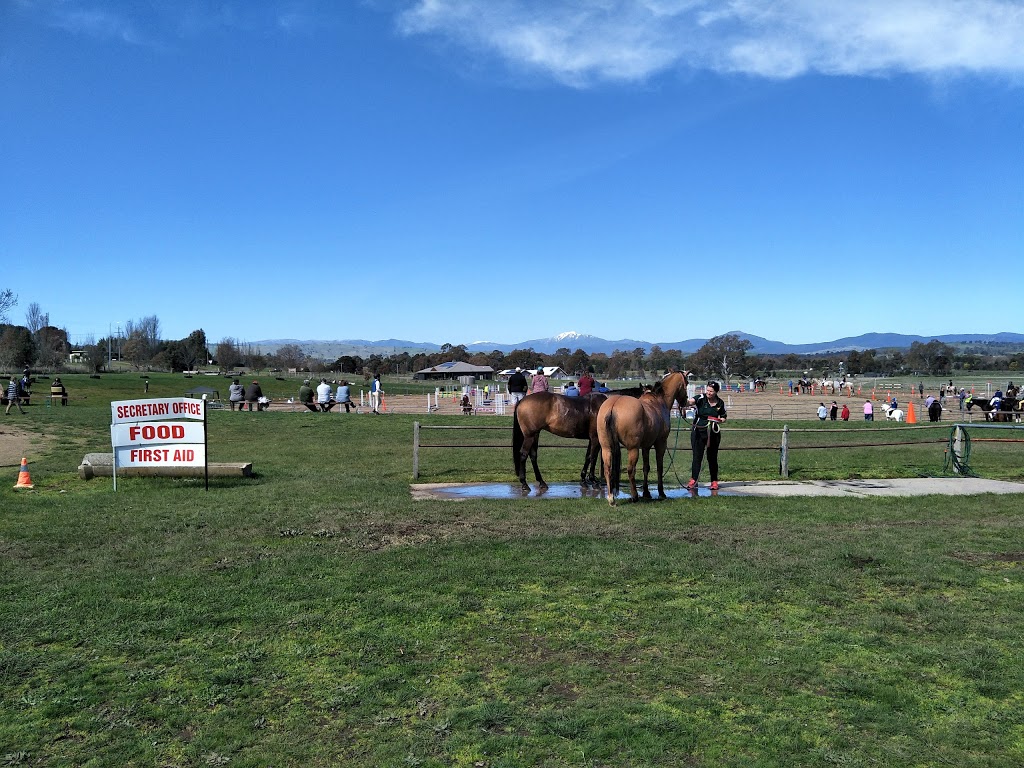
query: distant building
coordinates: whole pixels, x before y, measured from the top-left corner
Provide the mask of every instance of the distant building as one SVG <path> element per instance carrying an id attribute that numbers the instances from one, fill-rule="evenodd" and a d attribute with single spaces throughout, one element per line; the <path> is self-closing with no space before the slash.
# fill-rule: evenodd
<path id="1" fill-rule="evenodd" d="M 421 380 L 455 380 L 465 377 L 472 377 L 478 379 L 490 380 L 494 378 L 494 369 L 490 366 L 478 366 L 459 361 L 452 361 L 424 369 L 414 374 L 414 379 Z"/>

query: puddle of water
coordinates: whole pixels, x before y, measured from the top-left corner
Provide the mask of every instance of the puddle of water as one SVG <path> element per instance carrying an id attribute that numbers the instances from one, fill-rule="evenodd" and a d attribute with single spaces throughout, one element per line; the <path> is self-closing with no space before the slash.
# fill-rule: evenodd
<path id="1" fill-rule="evenodd" d="M 542 491 L 533 485 L 528 492 L 524 491 L 518 483 L 493 483 L 491 484 L 469 484 L 451 487 L 431 489 L 430 496 L 442 499 L 505 499 L 528 498 L 550 498 L 555 499 L 578 498 L 605 499 L 605 489 L 585 487 L 571 483 L 551 483 L 546 491 Z M 684 488 L 668 488 L 665 495 L 671 499 L 696 497 Z M 723 496 L 732 495 L 727 492 L 712 492 L 708 487 L 700 487 L 696 495 L 700 497 Z M 619 492 L 618 499 L 629 500 L 629 492 Z M 652 492 L 657 499 L 657 493 L 654 489 Z"/>

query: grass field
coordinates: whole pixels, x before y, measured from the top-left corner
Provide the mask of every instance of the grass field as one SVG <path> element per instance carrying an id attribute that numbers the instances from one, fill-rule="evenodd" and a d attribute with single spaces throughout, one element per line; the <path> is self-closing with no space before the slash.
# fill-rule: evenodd
<path id="1" fill-rule="evenodd" d="M 65 378 L 75 398 L 67 409 L 32 406 L 19 422 L 41 437 L 29 459 L 35 491 L 14 492 L 15 467 L 0 494 L 0 766 L 1017 766 L 1024 762 L 1024 599 L 1022 497 L 1006 496 L 775 500 L 721 497 L 610 507 L 603 500 L 411 501 L 411 425 L 422 416 L 210 412 L 210 461 L 253 461 L 256 478 L 202 481 L 156 479 L 78 480 L 76 468 L 84 453 L 109 450 L 110 400 L 143 397 L 139 377 Z M 795 479 L 935 475 L 942 473 L 942 432 L 919 430 L 921 446 L 847 447 L 865 437 L 849 425 L 829 433 L 795 433 L 792 440 L 825 446 L 793 451 Z M 731 421 L 725 446 L 754 445 L 768 450 L 722 453 L 724 479 L 776 479 L 779 423 Z M 423 482 L 513 479 L 508 449 L 436 449 L 422 459 Z M 985 476 L 1024 479 L 1017 444 L 982 444 L 972 465 Z M 583 448 L 540 451 L 548 481 L 572 479 Z M 153 376 L 149 396 L 181 395 L 181 377 Z M 478 422 L 506 426 L 509 417 L 489 417 Z M 465 424 L 457 416 L 428 423 Z M 506 446 L 506 432 L 486 439 Z"/>

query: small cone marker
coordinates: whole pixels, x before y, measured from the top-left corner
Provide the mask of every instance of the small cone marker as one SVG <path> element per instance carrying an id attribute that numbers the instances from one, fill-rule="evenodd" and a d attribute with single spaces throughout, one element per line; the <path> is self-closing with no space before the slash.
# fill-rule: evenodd
<path id="1" fill-rule="evenodd" d="M 21 464 L 17 482 L 13 487 L 16 489 L 34 489 L 27 466 L 27 459 L 23 457 Z"/>
<path id="2" fill-rule="evenodd" d="M 913 404 L 912 402 L 908 402 L 908 410 L 906 416 L 906 423 L 911 424 L 916 424 L 917 422 Z"/>

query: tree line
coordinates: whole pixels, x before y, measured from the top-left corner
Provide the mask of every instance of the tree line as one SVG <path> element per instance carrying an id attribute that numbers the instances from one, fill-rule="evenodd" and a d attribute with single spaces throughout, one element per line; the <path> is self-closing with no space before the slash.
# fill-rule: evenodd
<path id="1" fill-rule="evenodd" d="M 692 354 L 655 345 L 647 351 L 642 347 L 605 354 L 560 348 L 553 353 L 541 353 L 528 348 L 510 351 L 469 352 L 464 345 L 444 344 L 438 351 L 394 354 L 344 355 L 331 361 L 305 351 L 297 344 L 287 344 L 268 354 L 251 344 L 227 336 L 211 346 L 202 328 L 179 340 L 161 339 L 159 318 L 150 316 L 125 322 L 116 337 L 88 338 L 74 349 L 81 354 L 81 364 L 94 373 L 109 369 L 114 360 L 140 370 L 188 371 L 213 366 L 225 373 L 243 369 L 256 372 L 286 370 L 357 375 L 388 374 L 407 375 L 454 360 L 498 370 L 520 367 L 527 371 L 541 365 L 559 367 L 573 377 L 591 369 L 599 379 L 643 378 L 674 369 L 691 371 L 696 377 L 729 381 L 806 372 L 813 376 L 862 375 L 919 375 L 942 376 L 961 370 L 1017 370 L 1024 361 L 1024 352 L 979 348 L 956 349 L 940 341 L 914 342 L 908 350 L 853 350 L 823 355 L 774 355 L 750 354 L 751 342 L 734 334 L 717 335 Z M 27 307 L 24 325 L 9 324 L 9 315 L 18 299 L 9 289 L 0 292 L 0 370 L 12 371 L 27 367 L 57 371 L 69 369 L 72 349 L 66 330 L 51 325 L 49 315 L 34 302 Z"/>

